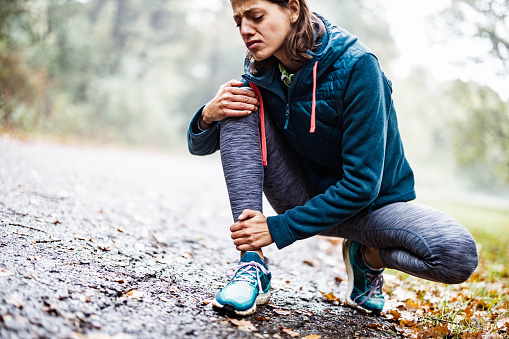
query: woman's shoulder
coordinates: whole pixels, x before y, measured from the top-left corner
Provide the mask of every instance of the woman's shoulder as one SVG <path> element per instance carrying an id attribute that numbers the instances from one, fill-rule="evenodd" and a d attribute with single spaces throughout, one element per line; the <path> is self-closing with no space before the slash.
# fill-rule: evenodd
<path id="1" fill-rule="evenodd" d="M 346 68 L 353 68 L 357 61 L 367 54 L 376 57 L 373 53 L 364 43 L 360 41 L 358 37 L 341 27 L 332 24 L 321 16 L 326 28 L 326 34 L 324 35 L 323 48 L 320 54 L 320 59 L 326 61 L 343 70 Z"/>

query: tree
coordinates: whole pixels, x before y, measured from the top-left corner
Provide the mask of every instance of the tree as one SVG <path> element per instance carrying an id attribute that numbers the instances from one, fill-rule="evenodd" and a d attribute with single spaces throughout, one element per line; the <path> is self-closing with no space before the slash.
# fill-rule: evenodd
<path id="1" fill-rule="evenodd" d="M 497 92 L 487 86 L 482 86 L 473 82 L 467 83 L 458 81 L 454 84 L 453 95 L 462 113 L 454 123 L 455 155 L 458 162 L 463 168 L 472 173 L 476 180 L 484 185 L 496 186 L 498 182 L 509 183 L 509 101 L 501 99 Z M 500 66 L 499 77 L 505 79 L 509 77 L 509 0 L 450 0 L 450 7 L 444 11 L 445 17 L 453 35 L 483 40 L 490 46 L 488 55 L 481 56 L 474 62 L 489 63 L 498 62 Z"/>
<path id="2" fill-rule="evenodd" d="M 506 74 L 509 73 L 509 1 L 505 0 L 451 0 L 451 4 L 449 8 L 445 10 L 446 20 L 452 28 L 453 33 L 459 36 L 468 37 L 473 36 L 489 42 L 490 46 L 490 54 L 501 63 Z"/>
<path id="3" fill-rule="evenodd" d="M 29 94 L 30 88 L 28 77 L 22 66 L 22 53 L 21 49 L 24 42 L 15 37 L 22 36 L 21 32 L 29 30 L 26 19 L 27 15 L 26 4 L 27 0 L 0 0 L 0 118 L 4 125 L 10 125 L 11 117 L 16 107 L 31 99 Z"/>
<path id="4" fill-rule="evenodd" d="M 496 92 L 487 86 L 482 86 L 474 82 L 464 82 L 457 80 L 451 90 L 452 97 L 456 99 L 457 108 L 460 112 L 459 117 L 453 121 L 455 155 L 458 162 L 470 175 L 476 182 L 484 187 L 497 188 L 500 183 L 509 183 L 509 111 L 507 102 L 504 102 Z"/>

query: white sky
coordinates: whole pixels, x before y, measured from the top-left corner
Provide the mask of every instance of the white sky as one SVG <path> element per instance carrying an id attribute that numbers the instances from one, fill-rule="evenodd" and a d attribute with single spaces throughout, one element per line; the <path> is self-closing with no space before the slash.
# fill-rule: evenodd
<path id="1" fill-rule="evenodd" d="M 391 33 L 402 55 L 393 69 L 397 75 L 402 77 L 406 75 L 412 66 L 423 66 L 429 69 L 438 80 L 445 80 L 458 78 L 465 81 L 474 80 L 482 84 L 490 86 L 499 92 L 503 98 L 509 99 L 509 87 L 501 77 L 497 77 L 495 65 L 483 64 L 475 65 L 469 62 L 467 67 L 461 64 L 466 58 L 481 55 L 486 52 L 489 46 L 483 42 L 464 39 L 450 39 L 443 43 L 432 42 L 432 37 L 440 37 L 440 32 L 430 27 L 429 16 L 437 13 L 444 9 L 446 2 L 442 0 L 411 1 L 405 0 L 379 0 L 386 8 L 387 19 L 391 26 Z"/>

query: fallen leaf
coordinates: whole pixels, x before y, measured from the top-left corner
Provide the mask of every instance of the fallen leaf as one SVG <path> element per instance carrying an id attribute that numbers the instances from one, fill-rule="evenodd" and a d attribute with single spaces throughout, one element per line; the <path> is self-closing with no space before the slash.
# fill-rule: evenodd
<path id="1" fill-rule="evenodd" d="M 188 259 L 192 259 L 194 258 L 194 254 L 190 252 L 186 252 L 181 255 L 184 258 Z"/>
<path id="2" fill-rule="evenodd" d="M 21 325 L 25 325 L 29 323 L 29 322 L 28 318 L 21 316 L 17 316 L 15 319 L 16 322 Z"/>
<path id="3" fill-rule="evenodd" d="M 139 299 L 143 298 L 144 295 L 143 292 L 139 291 L 135 289 L 134 289 L 124 294 L 127 295 L 129 299 Z"/>
<path id="4" fill-rule="evenodd" d="M 312 267 L 316 267 L 317 265 L 318 264 L 314 261 L 308 260 L 304 260 L 303 263 L 307 265 Z"/>
<path id="5" fill-rule="evenodd" d="M 339 284 L 344 280 L 340 277 L 336 277 L 334 278 L 336 283 Z"/>
<path id="6" fill-rule="evenodd" d="M 227 319 L 233 324 L 237 326 L 239 330 L 246 332 L 252 332 L 257 331 L 257 328 L 249 321 L 241 319 L 237 319 L 229 318 Z"/>
<path id="7" fill-rule="evenodd" d="M 162 296 L 160 296 L 159 299 L 164 302 L 170 302 L 173 300 Z"/>
<path id="8" fill-rule="evenodd" d="M 23 303 L 19 296 L 16 294 L 12 294 L 5 299 L 5 303 L 21 309 L 22 307 L 23 309 Z"/>
<path id="9" fill-rule="evenodd" d="M 401 313 L 397 310 L 391 310 L 387 313 L 392 316 L 392 319 L 397 320 L 399 320 L 401 316 Z"/>
<path id="10" fill-rule="evenodd" d="M 268 318 L 262 317 L 264 316 L 258 316 L 260 317 L 256 317 L 254 318 L 258 321 L 270 321 L 270 319 Z"/>
<path id="11" fill-rule="evenodd" d="M 340 302 L 341 300 L 337 297 L 336 297 L 332 291 L 327 294 L 324 294 L 326 293 L 320 291 L 321 294 L 327 299 L 331 301 L 336 301 Z"/>
<path id="12" fill-rule="evenodd" d="M 213 299 L 203 299 L 202 302 L 203 304 L 208 305 L 212 303 Z"/>
<path id="13" fill-rule="evenodd" d="M 10 271 L 5 268 L 1 268 L 3 269 L 0 269 L 0 277 L 10 276 L 15 275 L 15 273 Z"/>
<path id="14" fill-rule="evenodd" d="M 301 335 L 299 333 L 292 330 L 292 329 L 281 326 L 281 330 L 286 334 L 291 336 L 292 337 L 297 337 Z"/>
<path id="15" fill-rule="evenodd" d="M 320 339 L 321 337 L 321 335 L 308 335 L 308 336 L 300 338 L 301 339 Z"/>
<path id="16" fill-rule="evenodd" d="M 279 315 L 288 316 L 286 315 L 291 315 L 292 313 L 292 311 L 280 309 L 275 309 L 273 312 Z"/>
<path id="17" fill-rule="evenodd" d="M 406 302 L 406 306 L 407 310 L 416 310 L 420 308 L 420 306 L 418 302 L 413 301 L 410 299 L 409 298 Z"/>
<path id="18" fill-rule="evenodd" d="M 314 314 L 314 313 L 310 311 L 297 309 L 298 310 L 295 310 L 296 313 L 309 316 L 313 316 Z"/>

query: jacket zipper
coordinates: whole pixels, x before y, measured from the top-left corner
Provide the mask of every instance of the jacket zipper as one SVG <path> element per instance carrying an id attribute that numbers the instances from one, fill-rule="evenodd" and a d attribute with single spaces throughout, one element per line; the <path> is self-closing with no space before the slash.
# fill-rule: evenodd
<path id="1" fill-rule="evenodd" d="M 283 97 L 276 93 L 276 91 L 272 90 L 264 84 L 254 79 L 250 79 L 249 77 L 241 76 L 249 82 L 251 82 L 260 87 L 270 91 L 271 92 L 275 94 L 282 99 L 283 102 L 287 104 L 286 105 L 285 119 L 286 117 L 284 129 L 287 130 L 290 119 L 290 96 L 291 92 L 289 87 L 288 96 L 288 98 Z M 307 157 L 309 158 L 309 154 L 302 141 L 299 135 L 295 133 L 295 135 L 298 141 L 299 145 L 306 156 Z M 294 119 L 292 119 L 292 125 L 294 129 L 295 132 L 297 132 L 297 131 Z"/>
<path id="2" fill-rule="evenodd" d="M 284 127 L 285 130 L 287 130 L 290 116 L 290 106 L 288 102 L 286 105 L 286 114 L 285 112 L 286 119 Z"/>

